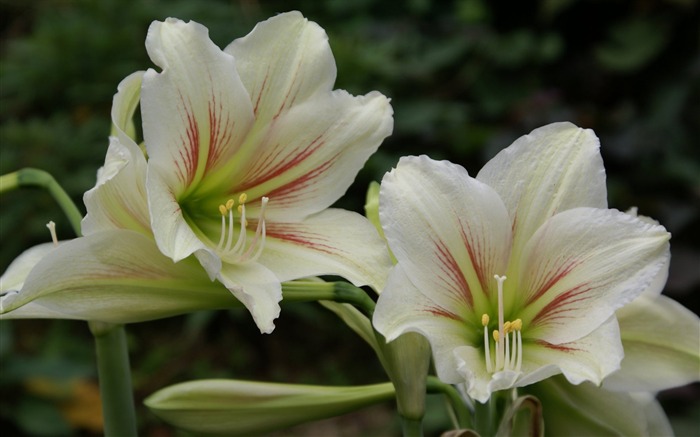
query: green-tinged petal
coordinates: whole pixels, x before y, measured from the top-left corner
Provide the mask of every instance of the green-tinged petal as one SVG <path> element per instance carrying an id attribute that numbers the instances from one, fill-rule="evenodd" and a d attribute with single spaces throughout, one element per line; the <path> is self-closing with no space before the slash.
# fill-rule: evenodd
<path id="1" fill-rule="evenodd" d="M 550 217 L 559 212 L 576 207 L 607 208 L 605 172 L 599 150 L 599 142 L 593 131 L 579 128 L 570 123 L 555 123 L 537 129 L 515 141 L 511 146 L 503 150 L 487 163 L 477 175 L 477 179 L 493 187 L 503 200 L 510 215 L 514 232 L 513 256 L 517 258 L 530 236 Z"/>
<path id="2" fill-rule="evenodd" d="M 315 23 L 309 21 L 296 11 L 278 15 L 258 24 L 248 35 L 231 43 L 224 51 L 236 57 L 238 71 L 242 81 L 250 95 L 257 120 L 265 124 L 293 105 L 304 101 L 315 95 L 330 92 L 336 79 L 336 67 L 325 31 Z"/>
<path id="3" fill-rule="evenodd" d="M 700 320 L 697 315 L 673 300 L 665 296 L 649 298 L 643 296 L 617 311 L 625 355 L 619 371 L 606 378 L 603 386 L 614 391 L 657 391 L 687 384 L 700 380 Z"/>
<path id="4" fill-rule="evenodd" d="M 350 387 L 313 386 L 229 380 L 200 380 L 173 385 L 151 395 L 144 402 L 153 413 L 172 425 L 191 432 L 232 436 L 247 436 L 286 428 L 294 425 L 344 414 L 371 405 L 391 399 L 394 394 L 392 383 Z"/>
<path id="5" fill-rule="evenodd" d="M 21 289 L 2 295 L 2 319 L 14 318 L 14 309 L 33 302 L 55 314 L 64 314 L 68 318 L 118 323 L 129 323 L 166 317 L 200 309 L 228 308 L 241 305 L 221 284 L 211 281 L 196 261 L 192 259 L 176 264 L 161 254 L 152 240 L 139 233 L 127 230 L 113 230 L 100 232 L 63 243 L 40 260 L 30 272 Z M 18 317 L 26 317 L 26 312 L 18 311 Z"/>
<path id="6" fill-rule="evenodd" d="M 146 161 L 140 149 L 128 139 L 124 143 L 116 137 L 111 137 L 104 165 L 98 172 L 98 177 L 96 186 L 85 193 L 84 197 L 87 213 L 81 224 L 83 235 L 89 235 L 100 231 L 116 229 L 130 229 L 147 235 L 151 235 L 150 219 L 146 191 Z"/>
<path id="7" fill-rule="evenodd" d="M 336 209 L 329 209 L 310 216 L 300 223 L 282 223 L 268 222 L 266 244 L 259 261 L 273 271 L 281 281 L 285 281 L 309 276 L 330 275 L 341 275 L 357 286 L 369 285 L 378 292 L 382 289 L 391 264 L 385 244 L 369 221 L 357 213 Z"/>
<path id="8" fill-rule="evenodd" d="M 463 167 L 444 161 L 435 161 L 425 156 L 401 158 L 397 167 L 383 178 L 380 194 L 380 219 L 391 250 L 414 285 L 438 306 L 463 315 L 470 310 L 475 319 L 470 322 L 480 324 L 481 314 L 490 309 L 486 300 L 495 274 L 504 274 L 511 242 L 510 223 L 505 207 L 493 189 L 469 176 Z"/>
<path id="9" fill-rule="evenodd" d="M 250 312 L 262 333 L 269 333 L 273 331 L 274 327 L 273 321 L 279 316 L 280 310 L 279 302 L 283 299 L 280 281 L 274 273 L 261 264 L 255 263 L 249 263 L 244 265 L 232 264 L 224 264 L 217 278 L 239 300 L 243 303 Z"/>
<path id="10" fill-rule="evenodd" d="M 524 309 L 519 313 L 527 333 L 527 337 L 557 344 L 573 341 L 586 335 L 614 314 L 616 310 L 631 301 L 645 290 L 665 265 L 669 256 L 669 234 L 663 227 L 645 222 L 620 211 L 590 208 L 576 208 L 556 215 L 548 220 L 529 241 L 523 252 L 520 279 L 516 285 L 524 292 L 519 294 L 520 304 Z"/>
<path id="11" fill-rule="evenodd" d="M 232 174 L 236 175 L 234 186 L 237 192 L 246 192 L 250 198 L 269 197 L 268 216 L 270 220 L 295 221 L 328 207 L 344 194 L 369 157 L 393 130 L 393 111 L 388 98 L 377 92 L 371 92 L 363 96 L 353 96 L 343 90 L 335 90 L 294 105 L 271 124 L 265 126 L 249 138 L 237 156 L 241 163 L 235 162 L 222 173 L 222 177 Z M 239 165 L 243 167 L 239 171 L 233 167 Z"/>
<path id="12" fill-rule="evenodd" d="M 155 22 L 150 26 L 146 40 L 146 47 L 153 62 L 163 70 L 160 74 L 151 69 L 144 73 L 141 103 L 145 144 L 149 157 L 149 165 L 158 167 L 166 184 L 178 198 L 196 191 L 200 182 L 206 175 L 232 159 L 253 122 L 253 113 L 250 98 L 237 73 L 234 58 L 220 50 L 209 38 L 207 29 L 199 23 L 168 19 L 164 22 Z"/>
<path id="13" fill-rule="evenodd" d="M 671 429 L 656 401 L 647 397 L 641 398 L 625 393 L 615 393 L 597 387 L 593 384 L 586 382 L 579 385 L 571 385 L 562 377 L 554 377 L 528 387 L 524 391 L 537 397 L 542 402 L 546 436 L 642 436 L 655 437 L 672 435 Z"/>

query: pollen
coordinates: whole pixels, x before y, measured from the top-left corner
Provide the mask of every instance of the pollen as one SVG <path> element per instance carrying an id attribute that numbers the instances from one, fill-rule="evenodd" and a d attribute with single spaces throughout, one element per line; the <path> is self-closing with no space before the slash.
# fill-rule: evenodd
<path id="1" fill-rule="evenodd" d="M 489 322 L 490 318 L 489 318 L 488 314 L 484 313 L 482 316 L 481 320 L 482 326 L 487 326 Z"/>

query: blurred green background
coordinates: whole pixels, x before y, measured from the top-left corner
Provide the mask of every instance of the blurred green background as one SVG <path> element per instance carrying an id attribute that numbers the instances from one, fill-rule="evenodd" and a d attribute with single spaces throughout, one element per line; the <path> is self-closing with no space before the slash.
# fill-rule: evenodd
<path id="1" fill-rule="evenodd" d="M 338 67 L 337 86 L 358 95 L 377 89 L 391 98 L 395 113 L 395 131 L 368 163 L 339 206 L 360 211 L 368 182 L 379 179 L 403 155 L 423 153 L 462 164 L 474 175 L 487 160 L 518 137 L 545 123 L 566 120 L 596 130 L 607 169 L 610 206 L 621 209 L 638 206 L 640 213 L 660 220 L 673 234 L 671 275 L 665 292 L 696 312 L 700 310 L 700 9 L 696 0 L 585 1 L 581 0 L 509 1 L 463 0 L 442 1 L 316 0 L 277 1 L 189 0 L 1 0 L 0 5 L 0 175 L 28 166 L 49 170 L 77 202 L 92 185 L 106 150 L 111 99 L 120 80 L 131 72 L 152 67 L 143 45 L 149 22 L 172 16 L 206 24 L 214 41 L 222 47 L 249 32 L 257 22 L 277 13 L 297 9 L 327 30 Z M 228 377 L 302 383 L 359 384 L 386 380 L 370 349 L 324 309 L 310 304 L 285 306 L 273 335 L 261 336 L 245 311 L 206 312 L 128 327 L 137 401 L 163 386 L 193 378 Z M 88 436 L 101 434 L 92 342 L 86 323 L 57 321 L 0 322 L 0 429 L 3 435 Z M 70 228 L 48 193 L 26 189 L 0 197 L 1 270 L 26 247 L 50 239 L 44 223 L 56 220 L 61 238 L 71 238 Z M 389 405 L 381 405 L 363 413 L 301 427 L 283 435 L 397 435 L 399 427 Z M 700 425 L 700 386 L 695 385 L 659 394 L 679 435 L 694 435 Z M 179 436 L 139 406 L 142 436 Z M 437 400 L 431 398 L 428 436 L 445 429 L 446 418 Z"/>

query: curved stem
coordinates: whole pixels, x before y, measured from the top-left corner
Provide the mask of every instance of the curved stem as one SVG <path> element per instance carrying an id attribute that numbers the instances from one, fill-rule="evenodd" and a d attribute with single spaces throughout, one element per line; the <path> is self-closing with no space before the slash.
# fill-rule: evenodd
<path id="1" fill-rule="evenodd" d="M 95 341 L 98 372 L 104 419 L 104 436 L 109 437 L 136 436 L 137 431 L 129 359 L 124 325 L 115 325 L 99 322 L 88 322 Z"/>
<path id="2" fill-rule="evenodd" d="M 0 176 L 0 193 L 27 186 L 35 186 L 47 189 L 61 208 L 69 221 L 76 235 L 81 236 L 81 226 L 82 214 L 70 197 L 49 172 L 32 168 L 25 168 L 14 172 Z"/>
<path id="3" fill-rule="evenodd" d="M 300 281 L 291 281 L 282 283 L 283 301 L 292 302 L 304 302 L 325 300 L 351 304 L 356 307 L 371 319 L 375 307 L 375 303 L 364 290 L 346 282 L 326 282 L 319 280 L 304 280 Z"/>

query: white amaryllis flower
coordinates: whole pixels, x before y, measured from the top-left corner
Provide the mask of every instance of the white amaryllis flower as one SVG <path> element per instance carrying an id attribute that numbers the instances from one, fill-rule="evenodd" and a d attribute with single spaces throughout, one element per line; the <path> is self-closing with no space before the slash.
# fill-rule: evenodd
<path id="1" fill-rule="evenodd" d="M 387 98 L 378 92 L 355 97 L 342 90 L 332 90 L 337 69 L 323 28 L 292 11 L 258 24 L 248 36 L 234 41 L 222 51 L 208 37 L 207 29 L 196 23 L 171 19 L 151 24 L 145 44 L 151 59 L 162 71 L 149 70 L 144 74 L 141 95 L 144 140 L 148 156 L 146 188 L 153 232 L 160 251 L 177 262 L 194 254 L 211 277 L 224 284 L 249 309 L 262 332 L 270 332 L 279 312 L 280 282 L 323 273 L 341 275 L 356 284 L 381 288 L 390 262 L 372 225 L 357 213 L 328 208 L 345 192 L 367 159 L 392 131 L 392 109 Z"/>
<path id="2" fill-rule="evenodd" d="M 527 385 L 561 372 L 574 385 L 588 380 L 599 384 L 605 376 L 619 368 L 623 353 L 615 312 L 642 292 L 669 258 L 669 235 L 664 228 L 607 207 L 605 177 L 598 141 L 593 132 L 563 122 L 536 129 L 497 155 L 473 178 L 460 166 L 423 157 L 405 157 L 382 181 L 380 196 L 380 218 L 389 245 L 397 260 L 379 300 L 374 317 L 375 327 L 391 341 L 407 330 L 422 333 L 431 343 L 438 376 L 447 383 L 464 384 L 470 397 L 485 403 L 493 391 Z"/>
<path id="3" fill-rule="evenodd" d="M 357 213 L 327 208 L 342 195 L 366 160 L 392 130 L 392 110 L 387 98 L 375 91 L 359 98 L 332 88 L 335 78 L 334 61 L 323 29 L 294 12 L 272 17 L 222 51 L 211 42 L 203 25 L 170 19 L 152 24 L 145 44 L 152 59 L 163 70 L 134 73 L 121 83 L 112 108 L 113 131 L 104 167 L 99 171 L 97 185 L 84 196 L 88 213 L 82 224 L 84 237 L 52 248 L 46 245 L 24 256 L 4 275 L 0 285 L 2 317 L 60 317 L 121 322 L 144 320 L 198 309 L 227 307 L 233 293 L 250 311 L 262 332 L 270 332 L 278 314 L 282 281 L 324 274 L 342 275 L 357 285 L 369 285 L 380 291 L 391 263 L 383 242 L 370 222 Z M 132 118 L 140 102 L 147 158 L 136 142 Z"/>

